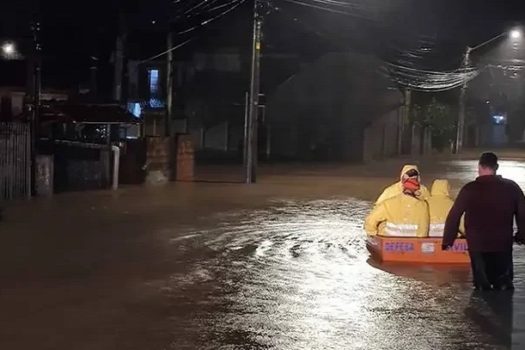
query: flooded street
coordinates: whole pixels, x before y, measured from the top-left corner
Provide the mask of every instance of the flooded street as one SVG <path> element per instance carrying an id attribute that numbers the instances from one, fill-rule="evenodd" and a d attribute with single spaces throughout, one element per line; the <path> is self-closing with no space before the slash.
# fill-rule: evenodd
<path id="1" fill-rule="evenodd" d="M 5 222 L 0 223 L 0 269 L 2 285 L 0 292 L 0 349 L 431 349 L 523 349 L 524 289 L 525 260 L 523 248 L 515 249 L 516 293 L 476 294 L 471 290 L 469 266 L 425 266 L 380 264 L 370 259 L 365 247 L 363 221 L 381 188 L 395 180 L 401 163 L 366 167 L 302 170 L 266 170 L 258 186 L 220 183 L 175 184 L 165 188 L 129 188 L 114 194 L 106 192 L 61 195 L 52 199 L 17 204 L 7 210 Z M 475 161 L 444 161 L 423 164 L 424 183 L 441 176 L 450 179 L 455 189 L 475 177 Z M 525 163 L 510 160 L 501 162 L 501 173 L 525 186 Z"/>

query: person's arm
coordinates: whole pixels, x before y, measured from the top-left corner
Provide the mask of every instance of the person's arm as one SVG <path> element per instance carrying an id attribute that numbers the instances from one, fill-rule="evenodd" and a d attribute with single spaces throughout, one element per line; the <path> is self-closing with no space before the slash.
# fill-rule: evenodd
<path id="1" fill-rule="evenodd" d="M 465 221 L 465 215 L 462 215 L 460 222 L 459 232 L 458 233 L 461 238 L 465 238 L 466 236 L 465 224 L 464 219 Z"/>
<path id="2" fill-rule="evenodd" d="M 383 204 L 379 204 L 374 207 L 372 211 L 368 216 L 365 221 L 364 227 L 366 232 L 369 236 L 374 236 L 378 234 L 378 228 L 381 223 L 386 221 L 386 209 Z"/>
<path id="3" fill-rule="evenodd" d="M 516 208 L 515 217 L 518 230 L 517 231 L 515 237 L 515 241 L 520 244 L 525 244 L 525 198 L 524 194 L 519 185 L 515 184 L 516 192 Z"/>
<path id="4" fill-rule="evenodd" d="M 457 237 L 460 227 L 461 218 L 466 211 L 466 207 L 468 192 L 463 188 L 460 192 L 453 206 L 448 215 L 446 220 L 443 239 L 442 244 L 444 248 L 452 247 Z"/>

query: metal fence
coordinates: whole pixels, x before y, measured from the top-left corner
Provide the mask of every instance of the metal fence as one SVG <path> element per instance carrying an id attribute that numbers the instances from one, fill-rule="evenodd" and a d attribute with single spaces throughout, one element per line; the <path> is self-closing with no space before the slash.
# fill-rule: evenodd
<path id="1" fill-rule="evenodd" d="M 12 122 L 0 122 L 0 200 L 7 200 L 25 198 L 30 197 L 31 189 L 31 164 L 30 127 L 28 123 Z"/>

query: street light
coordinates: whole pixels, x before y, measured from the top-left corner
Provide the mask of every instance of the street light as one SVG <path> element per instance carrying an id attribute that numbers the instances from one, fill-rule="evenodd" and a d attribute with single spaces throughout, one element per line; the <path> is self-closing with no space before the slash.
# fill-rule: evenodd
<path id="1" fill-rule="evenodd" d="M 16 46 L 14 43 L 10 42 L 4 42 L 1 47 L 1 55 L 5 58 L 9 59 L 14 58 L 17 56 L 17 51 Z"/>
<path id="2" fill-rule="evenodd" d="M 467 89 L 467 81 L 463 84 L 460 96 L 459 109 L 456 139 L 455 152 L 457 154 L 461 152 L 463 147 L 464 126 L 465 122 L 466 93 Z M 516 41 L 521 39 L 523 35 L 521 28 L 515 28 L 507 32 L 504 32 L 476 46 L 472 47 L 467 47 L 464 57 L 463 64 L 463 69 L 468 69 L 470 62 L 470 57 L 471 53 L 499 39 L 504 36 L 508 35 L 512 40 Z"/>
<path id="3" fill-rule="evenodd" d="M 4 54 L 9 55 L 13 54 L 15 51 L 15 49 L 14 44 L 10 43 L 4 43 L 2 46 L 2 50 Z"/>
<path id="4" fill-rule="evenodd" d="M 515 29 L 511 31 L 510 34 L 511 39 L 516 40 L 522 39 L 523 33 L 521 29 Z"/>

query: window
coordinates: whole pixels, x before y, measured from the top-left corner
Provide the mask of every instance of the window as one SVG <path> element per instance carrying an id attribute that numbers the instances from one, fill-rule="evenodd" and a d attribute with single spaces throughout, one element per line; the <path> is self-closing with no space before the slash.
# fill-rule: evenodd
<path id="1" fill-rule="evenodd" d="M 158 97 L 159 91 L 159 70 L 157 69 L 152 69 L 148 71 L 148 76 L 149 86 L 150 98 L 154 98 Z"/>
<path id="2" fill-rule="evenodd" d="M 159 69 L 150 69 L 148 71 L 149 93 L 149 108 L 164 108 L 165 105 L 163 100 L 161 98 L 161 94 L 159 82 Z"/>
<path id="3" fill-rule="evenodd" d="M 128 112 L 132 113 L 135 117 L 139 118 L 141 117 L 142 109 L 140 103 L 136 102 L 129 102 L 128 105 Z"/>

